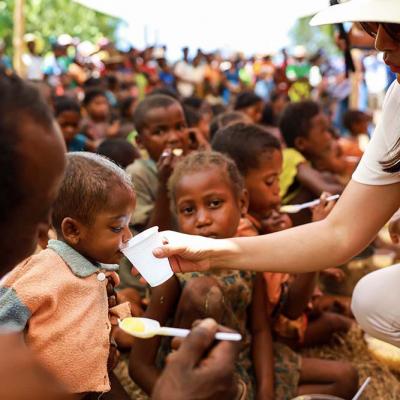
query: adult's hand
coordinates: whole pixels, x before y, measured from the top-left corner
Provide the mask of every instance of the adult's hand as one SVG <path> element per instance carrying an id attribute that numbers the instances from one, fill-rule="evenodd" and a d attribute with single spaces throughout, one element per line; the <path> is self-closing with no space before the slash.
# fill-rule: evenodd
<path id="1" fill-rule="evenodd" d="M 172 353 L 167 359 L 167 364 L 156 384 L 152 394 L 152 400 L 211 400 L 215 399 L 222 400 L 234 400 L 238 395 L 238 387 L 234 372 L 234 365 L 238 349 L 238 344 L 234 342 L 223 341 L 219 342 L 213 347 L 215 334 L 218 328 L 217 323 L 211 319 L 206 319 L 195 327 L 176 352 Z"/>
<path id="2" fill-rule="evenodd" d="M 189 235 L 179 233 L 172 231 L 164 231 L 162 234 L 164 238 L 164 246 L 159 248 L 154 249 L 153 253 L 156 257 L 161 258 L 168 257 L 172 268 L 176 272 L 204 271 L 209 269 L 211 264 L 210 259 L 214 251 L 221 247 L 220 244 L 226 240 L 217 240 L 199 236 Z"/>

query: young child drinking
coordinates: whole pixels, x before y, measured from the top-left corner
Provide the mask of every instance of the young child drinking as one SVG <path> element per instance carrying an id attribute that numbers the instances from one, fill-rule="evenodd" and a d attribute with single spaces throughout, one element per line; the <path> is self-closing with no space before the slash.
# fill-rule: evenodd
<path id="1" fill-rule="evenodd" d="M 150 226 L 158 225 L 161 229 L 170 229 L 172 224 L 167 193 L 167 181 L 178 159 L 186 153 L 188 146 L 187 127 L 182 107 L 180 103 L 172 97 L 164 95 L 150 95 L 137 105 L 134 115 L 134 123 L 138 133 L 137 144 L 147 151 L 149 159 L 136 160 L 127 170 L 134 183 L 137 196 L 137 206 L 133 218 L 133 230 L 141 231 Z"/>
<path id="2" fill-rule="evenodd" d="M 64 96 L 56 97 L 54 104 L 54 111 L 56 119 L 59 125 L 65 141 L 68 151 L 93 151 L 96 149 L 97 145 L 96 141 L 92 140 L 86 136 L 80 133 L 81 113 L 80 107 L 78 102 L 72 98 Z"/>
<path id="3" fill-rule="evenodd" d="M 131 181 L 124 171 L 105 158 L 98 155 L 83 152 L 67 154 L 68 163 L 64 179 L 57 199 L 53 207 L 52 224 L 57 234 L 57 240 L 50 240 L 47 249 L 29 258 L 19 265 L 5 278 L 0 289 L 0 329 L 15 332 L 23 332 L 25 341 L 37 357 L 56 378 L 61 381 L 73 398 L 83 398 L 86 394 L 94 392 L 98 394 L 110 391 L 110 380 L 114 379 L 108 370 L 115 347 L 111 336 L 112 326 L 110 319 L 113 315 L 121 318 L 131 315 L 128 303 L 117 305 L 113 290 L 114 283 L 118 283 L 118 277 L 115 272 L 122 255 L 119 247 L 131 238 L 129 221 L 135 206 L 135 195 Z M 108 398 L 112 398 L 118 388 L 118 383 L 112 387 Z"/>
<path id="4" fill-rule="evenodd" d="M 189 328 L 195 319 L 211 317 L 243 334 L 243 347 L 237 362 L 238 390 L 242 394 L 241 399 L 291 399 L 298 393 L 320 392 L 325 393 L 340 392 L 339 388 L 342 383 L 333 369 L 341 364 L 321 360 L 327 372 L 329 366 L 329 385 L 328 374 L 319 380 L 315 376 L 307 374 L 303 367 L 308 365 L 309 360 L 301 361 L 299 356 L 285 346 L 277 344 L 273 345 L 268 315 L 265 311 L 265 291 L 262 275 L 231 270 L 179 275 L 180 285 L 175 276 L 164 284 L 152 290 L 151 301 L 144 316 L 157 319 L 162 324 L 173 318 L 173 326 Z M 215 238 L 225 238 L 235 236 L 241 217 L 247 213 L 247 195 L 243 185 L 243 180 L 232 160 L 217 152 L 199 152 L 191 154 L 179 163 L 170 178 L 169 185 L 172 206 L 177 214 L 178 224 L 181 232 Z M 155 338 L 148 341 L 138 341 L 133 345 L 130 362 L 131 377 L 149 394 L 160 372 L 156 362 L 157 354 L 160 347 L 160 338 Z M 303 387 L 302 377 L 308 381 Z"/>
<path id="5" fill-rule="evenodd" d="M 212 144 L 213 149 L 223 152 L 232 158 L 236 163 L 245 180 L 245 185 L 249 195 L 249 213 L 241 222 L 238 232 L 239 236 L 247 236 L 281 230 L 293 227 L 289 217 L 278 212 L 281 204 L 280 197 L 279 178 L 282 167 L 282 153 L 279 140 L 257 125 L 248 125 L 239 123 L 220 130 L 214 138 Z M 267 294 L 266 298 L 268 313 L 278 334 L 286 334 L 290 330 L 290 337 L 297 340 L 286 340 L 291 344 L 313 344 L 329 340 L 333 332 L 346 331 L 350 328 L 351 320 L 340 315 L 323 314 L 320 320 L 315 319 L 307 325 L 307 319 L 304 313 L 315 289 L 317 273 L 302 274 L 292 277 L 287 274 L 275 273 L 264 273 Z M 356 379 L 346 381 L 345 375 L 350 373 L 353 379 L 357 375 L 349 364 L 339 363 L 336 367 L 338 372 L 337 379 L 342 381 L 343 387 L 337 386 L 335 390 L 329 393 L 338 395 L 342 389 L 348 395 L 356 386 Z M 308 364 L 303 364 L 312 377 L 316 377 L 319 370 L 323 382 L 329 375 L 329 366 L 322 360 L 314 360 Z M 288 322 L 288 320 L 298 320 L 294 323 Z"/>

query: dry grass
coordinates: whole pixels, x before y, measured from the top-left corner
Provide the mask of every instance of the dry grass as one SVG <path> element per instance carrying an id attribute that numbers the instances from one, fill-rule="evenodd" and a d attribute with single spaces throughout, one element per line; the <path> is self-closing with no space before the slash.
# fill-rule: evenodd
<path id="1" fill-rule="evenodd" d="M 360 384 L 369 376 L 373 377 L 363 396 L 361 400 L 400 400 L 400 383 L 399 379 L 400 375 L 390 371 L 389 368 L 375 361 L 370 355 L 364 340 L 362 332 L 360 328 L 356 327 L 345 336 L 336 336 L 333 344 L 303 350 L 302 355 L 310 357 L 338 360 L 345 360 L 349 361 L 357 368 L 360 378 Z M 128 372 L 127 357 L 122 357 L 121 361 L 114 371 L 129 394 L 132 400 L 149 400 L 149 398 L 130 378 Z"/>
<path id="2" fill-rule="evenodd" d="M 304 356 L 338 360 L 345 360 L 350 361 L 359 372 L 360 384 L 370 375 L 372 379 L 362 398 L 364 400 L 400 400 L 400 384 L 397 374 L 390 371 L 388 367 L 374 360 L 370 355 L 366 344 L 363 338 L 363 333 L 359 327 L 355 327 L 346 335 L 341 337 L 337 336 L 334 341 L 335 343 L 327 345 L 303 350 L 302 353 Z"/>

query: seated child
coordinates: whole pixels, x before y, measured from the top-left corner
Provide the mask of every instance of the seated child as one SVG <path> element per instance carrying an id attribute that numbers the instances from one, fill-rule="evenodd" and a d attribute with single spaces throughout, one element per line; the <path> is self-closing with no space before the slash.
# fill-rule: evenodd
<path id="1" fill-rule="evenodd" d="M 342 192 L 343 187 L 333 175 L 323 174 L 314 168 L 314 163 L 331 150 L 333 140 L 328 120 L 322 112 L 318 104 L 312 101 L 304 101 L 297 103 L 291 103 L 284 109 L 280 122 L 280 129 L 287 147 L 283 151 L 283 167 L 280 179 L 282 204 L 291 204 L 304 202 L 320 196 L 323 191 L 334 194 Z M 293 216 L 295 225 L 311 221 L 311 214 L 306 210 L 304 213 L 299 213 Z"/>
<path id="2" fill-rule="evenodd" d="M 152 289 L 151 301 L 146 311 L 145 316 L 159 320 L 164 325 L 170 318 L 174 319 L 173 326 L 189 328 L 195 319 L 211 317 L 243 334 L 243 347 L 237 360 L 238 389 L 242 390 L 242 399 L 264 398 L 291 399 L 299 393 L 323 393 L 346 394 L 343 386 L 345 379 L 336 372 L 342 368 L 342 364 L 330 361 L 319 361 L 320 371 L 326 371 L 326 375 L 307 374 L 311 360 L 303 359 L 285 346 L 272 343 L 271 332 L 268 315 L 265 311 L 265 289 L 261 274 L 231 270 L 205 272 L 179 275 L 180 285 L 175 276 L 159 287 Z M 217 152 L 197 152 L 190 155 L 179 163 L 170 178 L 169 185 L 172 206 L 176 212 L 180 231 L 184 233 L 216 238 L 226 238 L 235 236 L 240 220 L 247 210 L 247 195 L 243 185 L 243 180 L 232 160 Z M 160 339 L 156 338 L 150 341 L 138 341 L 133 345 L 130 362 L 131 376 L 147 393 L 151 392 L 160 370 L 156 365 L 156 358 L 160 345 Z M 345 378 L 354 378 L 354 373 L 344 364 L 344 371 L 352 373 Z"/>
<path id="3" fill-rule="evenodd" d="M 102 90 L 98 88 L 94 88 L 87 91 L 84 98 L 83 103 L 84 110 L 86 114 L 81 123 L 81 131 L 92 140 L 103 140 L 108 137 L 112 137 L 117 135 L 120 127 L 118 120 L 111 122 L 111 111 L 109 102 L 106 93 Z"/>
<path id="4" fill-rule="evenodd" d="M 120 246 L 131 238 L 129 221 L 135 206 L 135 195 L 131 181 L 124 171 L 105 158 L 91 153 L 68 153 L 65 176 L 57 199 L 53 207 L 52 224 L 57 234 L 57 240 L 50 240 L 47 249 L 27 259 L 14 269 L 3 281 L 0 290 L 0 326 L 2 330 L 23 333 L 26 344 L 31 348 L 35 355 L 58 380 L 63 383 L 72 398 L 82 398 L 90 392 L 99 394 L 110 391 L 110 381 L 114 378 L 108 367 L 115 349 L 111 335 L 113 315 L 122 318 L 130 315 L 129 303 L 116 305 L 113 285 L 119 281 L 115 272 L 118 268 L 117 264 L 121 258 Z M 110 399 L 115 392 L 111 386 L 111 392 Z"/>
<path id="5" fill-rule="evenodd" d="M 134 114 L 134 123 L 138 133 L 137 144 L 148 152 L 149 158 L 136 160 L 127 170 L 134 183 L 137 197 L 137 205 L 132 219 L 133 223 L 132 228 L 136 231 L 141 231 L 151 226 L 158 225 L 161 230 L 170 229 L 172 224 L 167 193 L 167 181 L 178 159 L 187 152 L 188 145 L 187 126 L 181 104 L 175 99 L 169 96 L 156 94 L 148 96 L 138 104 Z"/>
<path id="6" fill-rule="evenodd" d="M 55 116 L 64 138 L 68 151 L 93 151 L 97 148 L 97 142 L 80 133 L 81 113 L 79 103 L 75 100 L 69 97 L 62 96 L 56 98 L 54 104 L 54 110 Z"/>
<path id="7" fill-rule="evenodd" d="M 245 114 L 250 118 L 253 123 L 257 123 L 261 122 L 264 105 L 263 99 L 253 92 L 247 91 L 239 93 L 236 99 L 234 107 L 234 111 L 239 111 Z"/>
<path id="8" fill-rule="evenodd" d="M 249 195 L 249 213 L 240 223 L 238 234 L 242 236 L 247 236 L 290 228 L 292 224 L 287 215 L 282 215 L 278 212 L 281 203 L 280 198 L 279 178 L 282 167 L 282 151 L 278 140 L 262 128 L 256 125 L 235 124 L 220 130 L 214 138 L 212 144 L 213 149 L 223 152 L 232 158 L 236 163 L 245 180 L 245 185 Z M 280 273 L 264 273 L 267 289 L 267 299 L 268 309 L 275 328 L 292 328 L 294 334 L 298 334 L 297 342 L 308 345 L 330 340 L 333 332 L 345 332 L 350 328 L 352 321 L 340 315 L 322 314 L 313 321 L 313 326 L 307 324 L 305 313 L 314 291 L 317 277 L 316 273 L 299 274 L 295 277 Z M 283 323 L 281 315 L 291 320 L 298 320 L 295 324 Z M 351 367 L 347 365 L 344 370 L 339 370 L 343 365 L 338 370 L 339 379 Z M 347 382 L 346 390 L 350 391 L 355 387 L 351 382 Z M 314 367 L 319 365 L 319 361 L 309 365 L 310 369 L 315 372 Z"/>

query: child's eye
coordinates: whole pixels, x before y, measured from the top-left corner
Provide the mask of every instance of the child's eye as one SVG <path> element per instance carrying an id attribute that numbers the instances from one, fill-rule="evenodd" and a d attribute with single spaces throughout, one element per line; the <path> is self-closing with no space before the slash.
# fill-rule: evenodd
<path id="1" fill-rule="evenodd" d="M 222 205 L 222 200 L 216 199 L 212 200 L 209 203 L 210 208 L 217 208 Z"/>
<path id="2" fill-rule="evenodd" d="M 184 207 L 180 209 L 180 213 L 185 215 L 189 215 L 193 214 L 194 210 L 194 207 L 190 206 L 186 206 L 188 207 Z"/>
<path id="3" fill-rule="evenodd" d="M 112 227 L 110 228 L 112 232 L 116 233 L 120 233 L 123 229 L 123 227 Z"/>
<path id="4" fill-rule="evenodd" d="M 166 131 L 166 129 L 164 128 L 159 128 L 155 129 L 152 133 L 154 135 L 158 136 L 163 135 Z"/>
<path id="5" fill-rule="evenodd" d="M 184 130 L 186 127 L 186 125 L 184 124 L 178 124 L 177 129 L 182 130 Z"/>
<path id="6" fill-rule="evenodd" d="M 268 186 L 272 186 L 275 182 L 275 178 L 269 178 L 271 179 L 267 179 L 265 182 L 266 185 Z"/>

